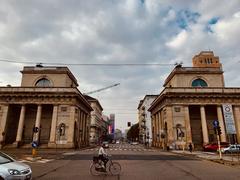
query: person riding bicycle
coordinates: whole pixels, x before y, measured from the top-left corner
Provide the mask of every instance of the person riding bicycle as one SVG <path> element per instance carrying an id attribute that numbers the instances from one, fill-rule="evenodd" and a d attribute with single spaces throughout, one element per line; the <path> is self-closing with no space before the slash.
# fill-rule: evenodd
<path id="1" fill-rule="evenodd" d="M 103 143 L 99 149 L 98 154 L 99 159 L 104 163 L 104 167 L 102 168 L 106 169 L 106 165 L 108 161 L 109 160 L 107 156 L 108 156 L 108 155 L 104 149 L 104 145 Z"/>

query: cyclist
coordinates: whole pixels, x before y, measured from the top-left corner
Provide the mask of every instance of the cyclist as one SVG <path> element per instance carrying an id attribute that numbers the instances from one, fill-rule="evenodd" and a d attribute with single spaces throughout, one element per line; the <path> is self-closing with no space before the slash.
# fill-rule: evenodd
<path id="1" fill-rule="evenodd" d="M 103 168 L 106 170 L 106 165 L 108 161 L 109 160 L 107 156 L 108 156 L 108 155 L 104 149 L 104 145 L 102 142 L 100 149 L 99 147 L 98 156 L 99 158 L 104 164 Z"/>

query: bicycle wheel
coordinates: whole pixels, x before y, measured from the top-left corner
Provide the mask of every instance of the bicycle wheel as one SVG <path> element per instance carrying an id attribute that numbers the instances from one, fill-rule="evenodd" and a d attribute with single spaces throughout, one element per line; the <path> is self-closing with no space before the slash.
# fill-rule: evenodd
<path id="1" fill-rule="evenodd" d="M 113 175 L 119 175 L 121 171 L 121 166 L 118 162 L 114 162 L 110 164 L 109 169 L 110 173 Z"/>
<path id="2" fill-rule="evenodd" d="M 101 173 L 101 172 L 96 170 L 97 167 L 96 167 L 94 163 L 92 163 L 90 167 L 90 174 L 94 176 L 100 175 Z"/>

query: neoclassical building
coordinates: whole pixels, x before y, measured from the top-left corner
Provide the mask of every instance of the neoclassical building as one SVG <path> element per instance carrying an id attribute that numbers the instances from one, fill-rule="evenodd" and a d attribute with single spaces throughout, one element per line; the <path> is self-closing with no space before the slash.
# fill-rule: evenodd
<path id="1" fill-rule="evenodd" d="M 20 87 L 0 87 L 0 144 L 1 148 L 8 147 L 30 147 L 33 141 L 38 143 L 39 147 L 58 148 L 77 148 L 89 145 L 89 134 L 90 112 L 93 110 L 88 102 L 77 88 L 78 86 L 77 80 L 67 67 L 49 67 L 37 66 L 35 67 L 24 67 L 22 71 L 22 81 Z"/>
<path id="2" fill-rule="evenodd" d="M 165 80 L 164 89 L 152 104 L 149 110 L 151 112 L 152 120 L 153 145 L 157 147 L 165 148 L 169 146 L 173 148 L 180 148 L 184 146 L 186 147 L 189 143 L 193 143 L 195 147 L 201 149 L 203 145 L 209 143 L 217 141 L 217 137 L 214 131 L 213 121 L 218 120 L 222 133 L 219 139 L 223 142 L 240 143 L 240 88 L 230 87 L 225 87 L 224 82 L 224 73 L 218 56 L 214 56 L 213 51 L 203 51 L 192 58 L 193 67 L 182 67 L 181 65 L 177 65 Z"/>

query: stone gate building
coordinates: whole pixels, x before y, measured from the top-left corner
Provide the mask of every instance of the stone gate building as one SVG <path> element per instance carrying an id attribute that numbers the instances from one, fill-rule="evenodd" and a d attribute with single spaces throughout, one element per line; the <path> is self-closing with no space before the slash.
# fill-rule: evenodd
<path id="1" fill-rule="evenodd" d="M 77 148 L 89 145 L 89 129 L 90 113 L 92 109 L 88 102 L 77 88 L 78 84 L 76 79 L 67 67 L 47 67 L 38 66 L 34 67 L 26 67 L 21 71 L 22 75 L 21 87 L 0 87 L 0 138 L 1 148 L 6 147 L 29 147 L 33 141 L 37 142 L 40 147 L 57 148 Z"/>
<path id="2" fill-rule="evenodd" d="M 227 88 L 224 84 L 224 77 L 221 63 L 219 61 L 219 57 L 215 56 L 212 51 L 205 51 L 193 57 L 193 67 L 183 67 L 180 65 L 176 66 L 164 82 L 164 89 L 152 104 L 149 110 L 151 112 L 152 120 L 153 146 L 166 148 L 166 146 L 170 146 L 174 148 L 181 148 L 182 146 L 186 146 L 190 143 L 194 144 L 195 148 L 202 148 L 202 145 L 212 142 L 217 142 L 214 130 L 213 121 L 218 119 L 222 133 L 220 138 L 222 142 L 240 143 L 240 88 Z"/>

